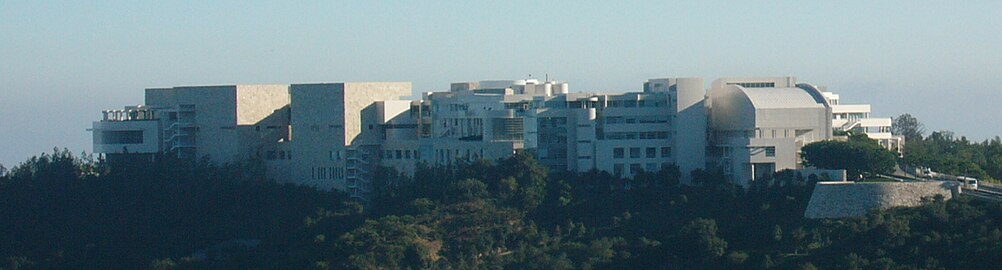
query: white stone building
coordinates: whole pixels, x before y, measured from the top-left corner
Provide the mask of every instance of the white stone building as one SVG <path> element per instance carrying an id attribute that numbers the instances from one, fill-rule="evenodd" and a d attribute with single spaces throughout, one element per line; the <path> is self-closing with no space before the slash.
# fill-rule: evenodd
<path id="1" fill-rule="evenodd" d="M 714 81 L 708 95 L 710 102 L 710 141 L 713 146 L 710 154 L 719 166 L 736 182 L 743 185 L 777 171 L 788 169 L 801 169 L 800 149 L 805 145 L 817 141 L 831 139 L 831 107 L 820 91 L 814 86 L 807 84 L 797 84 L 795 77 L 777 77 L 773 78 L 722 78 Z"/>
<path id="2" fill-rule="evenodd" d="M 904 139 L 902 136 L 892 135 L 892 119 L 884 117 L 871 117 L 871 104 L 840 104 L 840 95 L 822 89 L 824 96 L 832 106 L 832 125 L 835 131 L 848 132 L 858 134 L 865 134 L 870 138 L 875 140 L 882 146 L 901 155 L 903 149 Z"/>
<path id="3" fill-rule="evenodd" d="M 483 159 L 493 160 L 508 157 L 519 150 L 534 154 L 541 163 L 553 169 L 580 172 L 598 170 L 628 178 L 641 171 L 656 171 L 674 164 L 683 172 L 683 181 L 689 181 L 690 171 L 720 166 L 739 184 L 746 184 L 766 173 L 799 168 L 799 150 L 804 144 L 832 138 L 832 106 L 817 87 L 797 83 L 794 77 L 770 78 L 726 78 L 715 81 L 707 94 L 702 78 L 651 79 L 643 84 L 643 91 L 619 93 L 571 93 L 567 82 L 518 80 L 452 83 L 448 91 L 423 93 L 420 101 L 403 98 L 411 95 L 411 83 L 339 83 L 182 87 L 147 89 L 145 105 L 127 107 L 123 110 L 105 111 L 105 118 L 93 123 L 94 151 L 111 157 L 126 158 L 164 152 L 186 158 L 207 158 L 219 163 L 253 159 L 264 160 L 269 178 L 326 189 L 344 190 L 356 198 L 365 199 L 371 190 L 369 181 L 380 166 L 392 167 L 401 172 L 412 173 L 418 164 L 439 165 Z"/>

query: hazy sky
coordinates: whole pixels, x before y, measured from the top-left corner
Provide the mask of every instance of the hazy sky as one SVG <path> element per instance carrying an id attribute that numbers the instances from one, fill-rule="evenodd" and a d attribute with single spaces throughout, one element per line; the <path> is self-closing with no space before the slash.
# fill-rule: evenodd
<path id="1" fill-rule="evenodd" d="M 519 79 L 530 75 L 568 81 L 572 91 L 637 91 L 648 77 L 701 76 L 709 82 L 720 76 L 797 76 L 801 81 L 824 85 L 843 96 L 843 103 L 871 102 L 876 116 L 895 116 L 908 111 L 932 130 L 949 130 L 979 140 L 1002 134 L 1002 88 L 1002 1 L 841 1 L 825 4 L 802 4 L 809 1 L 756 1 L 744 4 L 704 1 L 678 2 L 577 1 L 480 3 L 476 0 L 429 3 L 378 1 L 311 3 L 232 1 L 149 2 L 141 1 L 0 1 L 0 158 L 9 169 L 29 157 L 59 146 L 75 152 L 91 151 L 90 123 L 101 116 L 100 110 L 141 103 L 145 87 L 245 83 L 289 83 L 333 81 L 412 81 L 416 92 L 447 89 L 450 82 L 495 79 Z"/>

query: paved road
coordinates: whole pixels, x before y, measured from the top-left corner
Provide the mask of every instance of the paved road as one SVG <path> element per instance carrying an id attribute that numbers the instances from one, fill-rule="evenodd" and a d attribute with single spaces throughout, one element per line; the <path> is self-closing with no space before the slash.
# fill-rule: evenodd
<path id="1" fill-rule="evenodd" d="M 992 184 L 984 183 L 979 183 L 979 189 L 991 192 L 1002 194 L 1002 186 Z"/>
<path id="2" fill-rule="evenodd" d="M 961 195 L 965 195 L 974 197 L 974 198 L 993 201 L 997 201 L 1002 202 L 1002 194 L 996 193 L 990 193 L 985 191 L 977 190 L 964 189 Z"/>

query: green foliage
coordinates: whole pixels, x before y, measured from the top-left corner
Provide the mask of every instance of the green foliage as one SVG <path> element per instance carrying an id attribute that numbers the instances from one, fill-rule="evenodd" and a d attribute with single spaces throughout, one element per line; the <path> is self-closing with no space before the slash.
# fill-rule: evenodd
<path id="1" fill-rule="evenodd" d="M 368 220 L 360 227 L 345 234 L 338 239 L 337 244 L 343 254 L 349 254 L 345 267 L 359 269 L 381 268 L 386 269 L 399 269 L 403 268 L 418 269 L 430 267 L 441 246 L 441 241 L 432 239 L 430 227 L 419 224 L 410 216 L 399 217 L 395 216 L 389 216 L 374 220 Z"/>
<path id="2" fill-rule="evenodd" d="M 171 270 L 176 268 L 178 264 L 171 259 L 169 258 L 166 259 L 161 259 L 155 260 L 150 264 L 149 269 L 158 270 Z"/>
<path id="3" fill-rule="evenodd" d="M 985 180 L 993 180 L 1002 179 L 1002 138 L 997 137 L 980 143 L 971 142 L 964 137 L 955 138 L 952 132 L 938 131 L 921 140 L 908 141 L 905 146 L 904 161 L 909 164 L 919 166 L 925 166 L 931 168 L 935 171 L 949 174 L 970 176 Z"/>
<path id="4" fill-rule="evenodd" d="M 937 172 L 975 177 L 984 180 L 995 182 L 1002 178 L 1002 138 L 997 136 L 981 142 L 973 142 L 962 136 L 958 138 L 950 131 L 934 131 L 928 137 L 923 137 L 922 123 L 907 113 L 895 119 L 894 126 L 895 134 L 906 136 L 904 147 L 904 163 L 914 166 L 928 167 Z"/>
<path id="5" fill-rule="evenodd" d="M 858 176 L 862 174 L 871 174 L 890 173 L 894 168 L 896 161 L 896 155 L 882 147 L 874 141 L 862 135 L 855 135 L 845 142 L 837 141 L 822 141 L 809 144 L 802 148 L 803 158 L 807 165 L 825 169 L 845 169 L 850 176 Z"/>
<path id="6" fill-rule="evenodd" d="M 262 179 L 260 165 L 251 162 L 218 167 L 200 163 L 173 159 L 168 156 L 157 157 L 155 162 L 124 160 L 117 164 L 85 157 L 75 157 L 66 150 L 57 150 L 27 160 L 13 169 L 0 185 L 0 197 L 5 199 L 0 206 L 0 243 L 0 257 L 13 256 L 26 258 L 44 269 L 86 267 L 100 269 L 141 269 L 151 267 L 154 260 L 162 260 L 160 265 L 169 265 L 168 260 L 180 267 L 187 263 L 179 259 L 201 250 L 213 250 L 212 258 L 228 251 L 212 248 L 231 240 L 250 239 L 260 240 L 262 245 L 283 246 L 296 237 L 296 233 L 303 225 L 303 219 L 318 208 L 341 209 L 348 205 L 345 195 L 317 191 L 310 188 L 276 184 Z M 266 256 L 252 259 L 262 261 L 270 259 Z"/>
<path id="7" fill-rule="evenodd" d="M 711 219 L 704 219 L 700 218 L 690 222 L 682 228 L 682 233 L 689 244 L 687 246 L 695 248 L 695 256 L 701 256 L 705 259 L 711 259 L 722 256 L 727 250 L 728 243 L 723 239 L 717 236 L 717 232 L 718 228 L 715 220 Z"/>
<path id="8" fill-rule="evenodd" d="M 916 118 L 911 115 L 906 113 L 901 115 L 898 117 L 893 119 L 892 128 L 892 134 L 903 136 L 906 142 L 921 140 L 923 137 L 924 129 L 922 124 Z"/>
<path id="9" fill-rule="evenodd" d="M 743 188 L 732 185 L 720 171 L 691 171 L 699 186 L 679 185 L 680 171 L 670 167 L 658 172 L 643 172 L 628 180 L 597 171 L 585 173 L 549 172 L 529 156 L 519 155 L 496 162 L 482 161 L 443 167 L 421 166 L 411 178 L 388 169 L 380 171 L 373 184 L 374 196 L 364 207 L 341 194 L 277 184 L 262 179 L 263 172 L 255 162 L 217 166 L 162 157 L 151 163 L 122 161 L 116 164 L 73 157 L 62 150 L 26 161 L 0 182 L 0 216 L 11 217 L 0 221 L 0 257 L 7 258 L 0 268 L 71 268 L 82 264 L 93 268 L 216 269 L 741 269 L 943 269 L 995 269 L 994 257 L 1002 253 L 1002 205 L 965 199 L 931 199 L 920 207 L 878 211 L 864 217 L 835 220 L 806 220 L 802 218 L 816 179 L 805 179 L 791 171 L 780 172 Z M 241 247 L 241 239 L 259 239 L 260 245 Z"/>

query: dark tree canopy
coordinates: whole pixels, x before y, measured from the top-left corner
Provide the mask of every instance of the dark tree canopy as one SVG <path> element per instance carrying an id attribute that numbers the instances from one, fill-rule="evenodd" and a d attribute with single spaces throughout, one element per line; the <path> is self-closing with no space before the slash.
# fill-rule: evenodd
<path id="1" fill-rule="evenodd" d="M 979 143 L 970 141 L 965 137 L 956 138 L 952 132 L 944 131 L 938 131 L 932 133 L 924 139 L 906 142 L 905 147 L 904 162 L 910 165 L 928 167 L 937 172 L 974 177 L 984 180 L 995 181 L 1002 178 L 1002 139 L 996 137 Z"/>
<path id="2" fill-rule="evenodd" d="M 633 178 L 621 178 L 599 171 L 580 173 L 549 171 L 529 156 L 435 167 L 421 166 L 412 177 L 386 169 L 378 171 L 373 187 L 374 198 L 367 204 L 359 204 L 340 193 L 279 184 L 261 178 L 264 169 L 256 162 L 218 166 L 163 157 L 154 162 L 141 161 L 113 164 L 58 151 L 28 160 L 0 179 L 0 234 L 0 269 L 60 269 L 85 267 L 99 269 L 761 269 L 995 269 L 1002 246 L 1002 205 L 963 198 L 949 200 L 933 199 L 916 208 L 897 208 L 849 219 L 819 221 L 802 218 L 815 183 L 788 170 L 741 188 L 728 183 L 724 174 L 715 170 L 682 172 L 672 165 L 659 172 L 642 172 Z M 701 185 L 679 185 L 680 174 L 691 173 Z"/>
<path id="3" fill-rule="evenodd" d="M 809 144 L 802 148 L 804 161 L 809 165 L 825 169 L 845 169 L 850 176 L 857 176 L 863 174 L 873 174 L 888 173 L 892 171 L 896 162 L 897 156 L 864 135 L 851 135 L 848 141 L 822 141 Z"/>
<path id="4" fill-rule="evenodd" d="M 892 128 L 892 134 L 902 136 L 905 138 L 906 142 L 914 140 L 922 140 L 924 133 L 924 127 L 918 120 L 918 119 L 907 113 L 905 113 L 893 119 Z"/>

